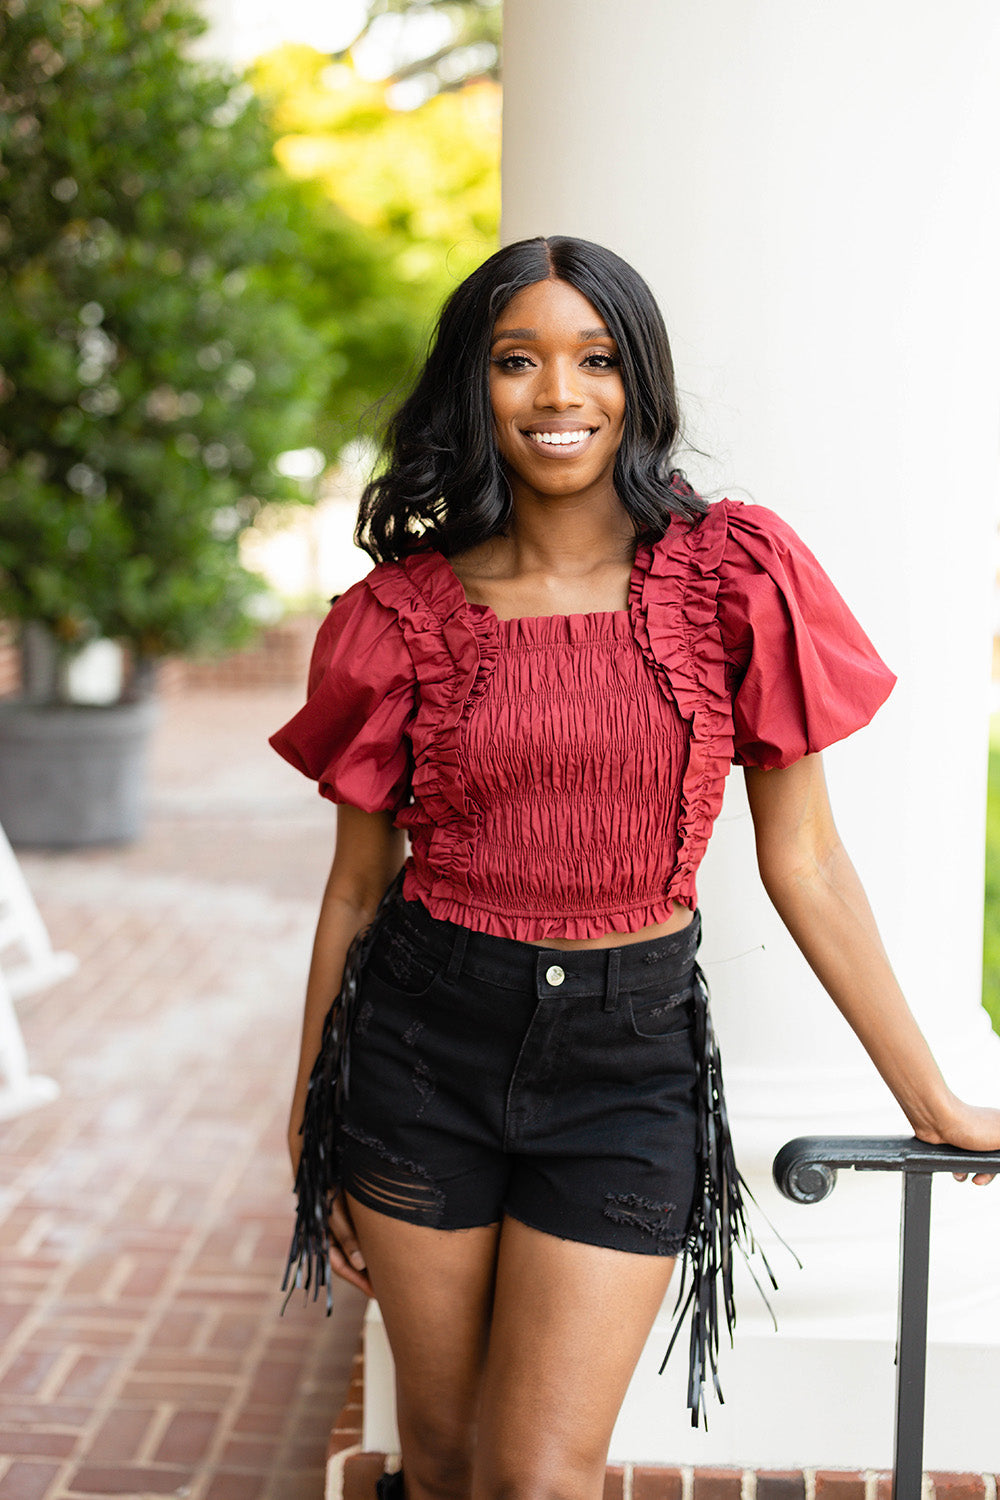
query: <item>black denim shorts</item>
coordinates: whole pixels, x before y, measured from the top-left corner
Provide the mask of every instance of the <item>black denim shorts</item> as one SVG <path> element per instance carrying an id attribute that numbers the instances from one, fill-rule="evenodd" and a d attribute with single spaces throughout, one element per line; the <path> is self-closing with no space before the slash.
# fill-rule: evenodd
<path id="1" fill-rule="evenodd" d="M 557 1237 L 634 1252 L 676 1256 L 686 1243 L 697 1179 L 698 1075 L 695 1053 L 695 956 L 701 930 L 698 914 L 687 928 L 662 938 L 600 950 L 556 950 L 480 933 L 432 918 L 420 903 L 396 899 L 384 918 L 364 972 L 350 1037 L 349 1087 L 341 1108 L 339 1144 L 343 1185 L 359 1202 L 410 1223 L 450 1230 L 497 1223 L 505 1214 Z"/>

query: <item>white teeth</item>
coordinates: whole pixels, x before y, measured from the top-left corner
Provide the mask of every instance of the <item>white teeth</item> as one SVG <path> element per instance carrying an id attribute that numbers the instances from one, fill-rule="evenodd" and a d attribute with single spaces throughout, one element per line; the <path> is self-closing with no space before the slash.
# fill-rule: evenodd
<path id="1" fill-rule="evenodd" d="M 569 445 L 579 443 L 590 435 L 590 429 L 582 429 L 571 432 L 531 432 L 527 434 L 533 441 L 547 445 Z"/>

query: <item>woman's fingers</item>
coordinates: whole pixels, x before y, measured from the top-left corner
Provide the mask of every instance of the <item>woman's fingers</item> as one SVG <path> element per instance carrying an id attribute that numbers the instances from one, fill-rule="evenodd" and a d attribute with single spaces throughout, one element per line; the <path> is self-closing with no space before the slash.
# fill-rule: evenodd
<path id="1" fill-rule="evenodd" d="M 359 1246 L 353 1224 L 345 1205 L 343 1195 L 338 1193 L 331 1210 L 330 1223 L 333 1239 L 329 1256 L 331 1267 L 338 1276 L 356 1286 L 368 1296 L 374 1295 L 366 1270 L 364 1255 Z"/>
<path id="2" fill-rule="evenodd" d="M 334 1274 L 356 1287 L 368 1297 L 374 1297 L 374 1292 L 369 1279 L 367 1275 L 353 1267 L 336 1244 L 331 1244 L 329 1252 L 329 1264 Z"/>
<path id="3" fill-rule="evenodd" d="M 354 1226 L 346 1207 L 343 1195 L 338 1193 L 332 1206 L 330 1220 L 334 1237 L 355 1269 L 361 1271 L 365 1270 L 365 1260 L 358 1243 Z"/>

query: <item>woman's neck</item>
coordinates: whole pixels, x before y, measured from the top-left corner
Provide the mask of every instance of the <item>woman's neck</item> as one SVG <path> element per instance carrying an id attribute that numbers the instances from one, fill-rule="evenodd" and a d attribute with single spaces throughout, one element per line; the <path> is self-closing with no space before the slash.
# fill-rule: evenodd
<path id="1" fill-rule="evenodd" d="M 516 506 L 507 532 L 451 560 L 470 601 L 487 605 L 502 618 L 611 611 L 627 607 L 636 536 L 630 518 L 615 498 L 614 508 L 548 501 L 544 507 Z"/>
<path id="2" fill-rule="evenodd" d="M 554 579 L 571 579 L 584 577 L 598 570 L 618 565 L 630 568 L 634 556 L 635 531 L 632 521 L 614 493 L 597 501 L 591 497 L 569 497 L 557 500 L 547 496 L 542 501 L 516 496 L 506 536 L 495 539 L 509 577 L 532 573 Z"/>

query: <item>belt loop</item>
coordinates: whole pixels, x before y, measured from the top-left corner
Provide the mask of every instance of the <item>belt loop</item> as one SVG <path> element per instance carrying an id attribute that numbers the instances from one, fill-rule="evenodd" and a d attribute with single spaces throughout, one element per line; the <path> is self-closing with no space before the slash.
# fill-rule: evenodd
<path id="1" fill-rule="evenodd" d="M 611 1012 L 617 1008 L 618 1000 L 621 954 L 620 947 L 608 948 L 606 985 L 604 1011 Z"/>
<path id="2" fill-rule="evenodd" d="M 452 983 L 460 977 L 469 936 L 469 929 L 463 926 L 459 926 L 445 972 L 445 978 Z"/>

